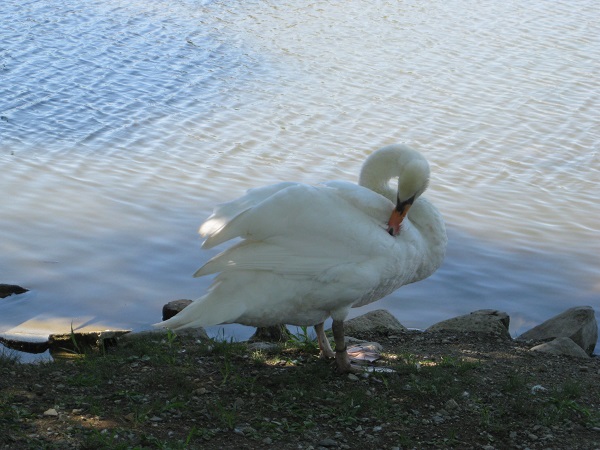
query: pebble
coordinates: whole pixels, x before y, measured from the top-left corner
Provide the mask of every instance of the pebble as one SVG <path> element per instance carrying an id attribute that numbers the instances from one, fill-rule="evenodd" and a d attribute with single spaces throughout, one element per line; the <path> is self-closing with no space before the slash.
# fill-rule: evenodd
<path id="1" fill-rule="evenodd" d="M 445 408 L 449 410 L 453 410 L 459 408 L 459 404 L 453 399 L 449 399 L 445 404 Z"/>
<path id="2" fill-rule="evenodd" d="M 338 446 L 338 442 L 333 439 L 329 438 L 322 439 L 324 440 L 319 441 L 318 445 L 324 447 L 328 448 L 332 447 L 336 447 Z"/>
<path id="3" fill-rule="evenodd" d="M 433 416 L 432 419 L 431 419 L 434 424 L 438 425 L 445 422 L 445 418 L 437 414 Z"/>
<path id="4" fill-rule="evenodd" d="M 358 375 L 357 377 L 356 375 L 351 373 L 352 374 L 348 374 L 348 379 L 352 381 L 359 381 Z"/>
<path id="5" fill-rule="evenodd" d="M 58 416 L 58 413 L 56 409 L 52 408 L 51 408 L 47 410 L 42 414 L 45 416 L 55 417 Z"/>
<path id="6" fill-rule="evenodd" d="M 531 393 L 534 394 L 539 393 L 537 392 L 542 392 L 547 391 L 547 389 L 541 385 L 536 385 L 531 388 Z"/>

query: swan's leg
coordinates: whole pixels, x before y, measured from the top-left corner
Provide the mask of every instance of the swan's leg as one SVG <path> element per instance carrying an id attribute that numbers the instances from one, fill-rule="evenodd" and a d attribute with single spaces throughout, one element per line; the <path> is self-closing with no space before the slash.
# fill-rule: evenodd
<path id="1" fill-rule="evenodd" d="M 317 337 L 319 347 L 320 351 L 320 358 L 335 358 L 335 354 L 332 349 L 324 330 L 324 323 L 320 323 L 314 326 Z"/>
<path id="2" fill-rule="evenodd" d="M 333 320 L 332 328 L 335 344 L 335 357 L 338 369 L 341 373 L 356 372 L 362 372 L 362 370 L 358 367 L 351 365 L 347 350 L 345 341 L 343 321 Z"/>

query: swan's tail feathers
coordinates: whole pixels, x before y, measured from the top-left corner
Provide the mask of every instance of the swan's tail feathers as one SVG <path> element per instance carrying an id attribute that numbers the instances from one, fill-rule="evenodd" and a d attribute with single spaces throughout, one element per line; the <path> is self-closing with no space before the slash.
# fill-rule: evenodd
<path id="1" fill-rule="evenodd" d="M 225 301 L 213 292 L 209 292 L 208 294 L 195 301 L 190 304 L 177 314 L 168 320 L 153 325 L 158 328 L 167 328 L 173 330 L 178 330 L 186 328 L 195 328 L 235 322 L 244 312 L 244 306 L 239 303 Z"/>

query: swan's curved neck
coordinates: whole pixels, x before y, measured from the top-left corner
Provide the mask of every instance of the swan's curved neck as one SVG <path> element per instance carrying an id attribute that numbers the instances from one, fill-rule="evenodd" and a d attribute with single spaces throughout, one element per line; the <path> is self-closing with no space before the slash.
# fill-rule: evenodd
<path id="1" fill-rule="evenodd" d="M 365 164 L 362 169 L 360 174 L 359 181 L 360 185 L 380 194 L 384 196 L 396 204 L 396 190 L 390 185 L 390 181 L 394 178 L 398 176 L 398 171 L 390 168 L 392 167 L 381 164 L 372 164 L 368 166 Z"/>
<path id="2" fill-rule="evenodd" d="M 419 196 L 427 185 L 429 174 L 429 167 L 426 161 L 420 153 L 403 144 L 394 144 L 382 148 L 369 155 L 362 167 L 359 179 L 359 184 L 376 192 L 396 203 L 398 195 L 402 195 L 406 189 L 407 198 L 413 195 Z M 399 178 L 399 184 L 397 189 L 391 186 L 390 182 L 392 178 Z"/>

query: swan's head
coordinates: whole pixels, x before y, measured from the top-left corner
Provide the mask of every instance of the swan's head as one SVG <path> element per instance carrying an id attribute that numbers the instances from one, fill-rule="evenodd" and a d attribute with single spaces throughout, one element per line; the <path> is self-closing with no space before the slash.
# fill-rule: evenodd
<path id="1" fill-rule="evenodd" d="M 402 168 L 402 173 L 399 177 L 398 182 L 396 205 L 388 223 L 388 233 L 393 236 L 399 234 L 402 223 L 414 201 L 426 190 L 429 183 L 430 173 L 429 165 L 426 159 L 419 153 L 415 152 L 414 157 Z"/>
<path id="2" fill-rule="evenodd" d="M 362 168 L 359 180 L 359 184 L 385 196 L 395 203 L 396 207 L 388 224 L 388 232 L 393 236 L 397 235 L 400 231 L 401 224 L 413 203 L 427 188 L 430 176 L 429 164 L 422 154 L 406 145 L 402 144 L 392 144 L 379 149 L 371 154 L 365 162 Z M 398 179 L 397 189 L 392 188 L 389 183 L 394 178 Z"/>

